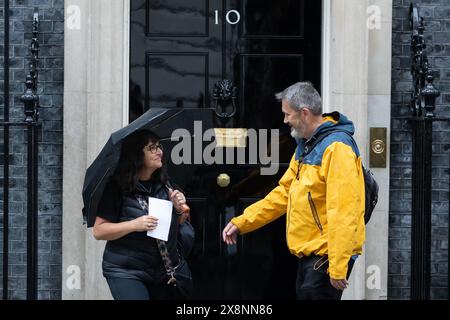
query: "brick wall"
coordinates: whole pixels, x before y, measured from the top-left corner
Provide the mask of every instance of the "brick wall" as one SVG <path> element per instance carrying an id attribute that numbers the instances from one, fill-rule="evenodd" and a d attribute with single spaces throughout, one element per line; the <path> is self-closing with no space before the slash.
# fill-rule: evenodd
<path id="1" fill-rule="evenodd" d="M 40 52 L 39 71 L 40 121 L 42 125 L 39 134 L 39 225 L 38 236 L 39 240 L 38 299 L 61 299 L 62 221 L 62 154 L 63 124 L 62 120 L 63 86 L 64 0 L 10 0 L 10 117 L 11 121 L 19 121 L 24 119 L 23 106 L 19 99 L 24 90 L 23 82 L 29 71 L 28 65 L 30 54 L 33 8 L 37 7 L 39 11 L 40 27 Z M 26 167 L 26 131 L 17 128 L 11 130 L 10 152 L 12 156 L 10 171 L 10 194 L 9 198 L 10 210 L 10 246 L 9 295 L 11 299 L 26 299 L 26 293 Z M 4 0 L 0 0 L 0 60 L 3 67 L 4 20 Z M 3 82 L 4 76 L 2 67 L 0 71 L 0 119 L 3 119 Z M 3 192 L 2 183 L 0 193 L 1 206 L 3 206 Z M 3 149 L 3 130 L 1 130 L 0 144 Z M 3 227 L 3 216 L 0 214 L 0 223 Z M 0 175 L 3 182 L 3 165 Z M 0 236 L 3 237 L 3 231 L 1 227 Z M 0 250 L 4 249 L 1 241 Z M 0 278 L 3 276 L 0 268 Z"/>
<path id="2" fill-rule="evenodd" d="M 412 132 L 409 123 L 397 117 L 409 115 L 408 103 L 412 86 L 410 71 L 410 47 L 409 6 L 412 1 L 402 0 L 393 0 L 392 87 L 392 116 L 390 198 L 388 294 L 389 299 L 410 299 L 411 273 L 411 224 Z M 433 129 L 433 159 L 432 184 L 433 188 L 432 199 L 432 224 L 431 299 L 447 299 L 448 237 L 449 192 L 450 123 L 435 123 Z M 441 92 L 441 96 L 437 101 L 436 115 L 450 117 L 450 0 L 422 0 L 413 2 L 419 7 L 419 14 L 425 18 L 425 36 L 432 68 L 435 70 L 435 84 Z"/>

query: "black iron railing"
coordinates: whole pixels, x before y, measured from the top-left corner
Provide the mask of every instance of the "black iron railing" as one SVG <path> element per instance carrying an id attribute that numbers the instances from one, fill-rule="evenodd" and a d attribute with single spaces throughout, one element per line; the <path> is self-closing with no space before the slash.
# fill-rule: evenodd
<path id="1" fill-rule="evenodd" d="M 413 83 L 413 90 L 410 102 L 411 117 L 408 119 L 412 121 L 413 135 L 412 193 L 412 246 L 411 275 L 411 299 L 418 300 L 426 300 L 430 298 L 430 285 L 431 245 L 432 171 L 432 145 L 433 141 L 432 132 L 433 121 L 450 121 L 450 118 L 439 117 L 435 115 L 435 107 L 436 99 L 440 94 L 439 90 L 433 84 L 434 76 L 427 55 L 427 49 L 424 36 L 425 27 L 423 18 L 419 16 L 418 8 L 412 3 L 410 9 L 410 25 L 412 30 L 411 43 L 411 71 Z"/>
<path id="2" fill-rule="evenodd" d="M 5 32 L 4 43 L 4 121 L 0 122 L 0 126 L 3 127 L 4 136 L 3 161 L 4 172 L 3 185 L 3 300 L 8 299 L 9 251 L 9 178 L 10 152 L 9 148 L 10 138 L 10 126 L 25 127 L 27 131 L 27 299 L 37 299 L 37 265 L 38 261 L 37 257 L 38 249 L 37 225 L 38 183 L 38 145 L 37 132 L 39 127 L 38 118 L 39 98 L 37 94 L 38 76 L 38 61 L 39 45 L 38 36 L 39 22 L 37 9 L 36 8 L 33 17 L 33 34 L 31 44 L 30 72 L 26 79 L 26 89 L 20 99 L 24 104 L 24 109 L 25 117 L 24 121 L 14 122 L 10 122 L 9 75 L 9 0 L 4 0 L 4 28 Z"/>
<path id="3" fill-rule="evenodd" d="M 8 295 L 8 285 L 9 249 L 9 223 L 8 225 L 9 217 L 9 205 L 8 201 L 9 197 L 9 142 L 9 126 L 4 126 L 3 163 L 4 174 L 3 177 L 3 266 L 2 270 L 3 274 L 3 299 L 7 299 Z M 9 69 L 9 12 L 9 1 L 4 1 L 4 121 L 9 123 Z"/>

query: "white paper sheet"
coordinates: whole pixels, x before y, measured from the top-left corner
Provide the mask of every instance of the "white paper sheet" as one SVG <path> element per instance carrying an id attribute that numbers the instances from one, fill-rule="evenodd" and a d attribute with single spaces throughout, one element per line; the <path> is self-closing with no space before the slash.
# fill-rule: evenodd
<path id="1" fill-rule="evenodd" d="M 158 223 L 157 227 L 153 230 L 147 231 L 147 235 L 154 238 L 166 241 L 168 240 L 168 235 L 171 223 L 172 215 L 172 211 L 173 205 L 171 201 L 163 200 L 151 197 L 149 197 L 149 215 L 153 216 L 158 218 Z"/>

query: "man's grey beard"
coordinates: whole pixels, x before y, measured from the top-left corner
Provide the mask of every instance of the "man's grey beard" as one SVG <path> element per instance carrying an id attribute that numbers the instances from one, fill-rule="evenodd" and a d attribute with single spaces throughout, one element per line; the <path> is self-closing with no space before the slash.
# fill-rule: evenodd
<path id="1" fill-rule="evenodd" d="M 290 135 L 291 133 L 291 136 L 295 139 L 300 139 L 304 137 L 296 130 L 296 129 L 292 127 L 291 130 Z"/>

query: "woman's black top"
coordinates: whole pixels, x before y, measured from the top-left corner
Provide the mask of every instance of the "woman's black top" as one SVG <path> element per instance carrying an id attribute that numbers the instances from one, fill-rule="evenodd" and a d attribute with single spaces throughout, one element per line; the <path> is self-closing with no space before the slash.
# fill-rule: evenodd
<path id="1" fill-rule="evenodd" d="M 102 265 L 103 271 L 103 275 L 107 278 L 121 278 L 136 279 L 144 281 L 148 283 L 160 283 L 167 281 L 165 268 L 155 240 L 154 238 L 147 236 L 146 231 L 142 232 L 133 232 L 117 240 L 108 241 L 105 248 Z M 111 180 L 107 185 L 98 206 L 97 215 L 102 218 L 115 223 L 133 220 L 143 215 L 147 214 L 140 205 L 136 197 L 137 194 L 153 197 L 161 199 L 169 200 L 168 191 L 161 183 L 150 181 L 140 181 L 137 186 L 136 190 L 132 193 L 126 193 L 122 192 L 119 186 L 115 181 Z M 167 247 L 173 266 L 178 264 L 177 242 L 178 226 L 177 214 L 173 209 L 168 239 L 166 243 Z"/>

